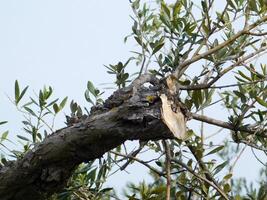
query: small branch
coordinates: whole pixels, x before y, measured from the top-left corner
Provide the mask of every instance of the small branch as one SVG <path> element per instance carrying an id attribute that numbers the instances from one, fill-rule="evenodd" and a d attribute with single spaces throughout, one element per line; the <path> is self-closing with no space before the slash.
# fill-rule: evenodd
<path id="1" fill-rule="evenodd" d="M 251 134 L 255 134 L 256 130 L 253 129 L 248 127 L 235 127 L 232 125 L 230 123 L 215 119 L 202 115 L 200 115 L 195 113 L 191 113 L 188 115 L 191 115 L 193 119 L 204 122 L 224 128 L 234 131 L 239 131 L 246 132 Z M 256 131 L 260 133 L 261 133 L 262 138 L 263 137 L 262 132 Z M 265 132 L 267 130 L 261 130 Z"/>
<path id="2" fill-rule="evenodd" d="M 233 173 L 233 170 L 236 164 L 241 157 L 241 156 L 244 152 L 247 146 L 246 144 L 242 149 L 241 151 L 236 158 L 231 166 L 230 165 L 229 173 Z"/>
<path id="3" fill-rule="evenodd" d="M 246 82 L 242 83 L 233 84 L 218 86 L 209 86 L 208 89 L 222 89 L 232 87 L 237 87 L 247 85 L 251 85 L 262 82 L 266 81 L 266 79 L 261 79 L 259 80 L 250 82 Z M 182 90 L 197 90 L 206 89 L 208 88 L 203 88 L 197 87 L 189 89 L 185 87 L 179 88 Z M 199 86 L 197 85 L 196 85 L 194 86 Z"/>
<path id="4" fill-rule="evenodd" d="M 166 191 L 166 200 L 170 200 L 171 184 L 171 154 L 169 145 L 167 141 L 165 140 L 162 141 L 165 151 L 166 157 L 166 176 L 167 180 Z"/>
<path id="5" fill-rule="evenodd" d="M 192 116 L 193 119 L 203 122 L 207 122 L 206 123 L 218 126 L 224 128 L 231 130 L 235 130 L 235 126 L 234 128 L 230 123 L 215 119 L 208 117 L 204 115 L 200 115 L 195 113 L 191 113 L 188 115 Z"/>
<path id="6" fill-rule="evenodd" d="M 255 158 L 265 167 L 267 167 L 267 164 L 263 163 L 264 162 L 260 160 L 256 154 L 253 148 L 251 148 L 251 150 Z"/>
<path id="7" fill-rule="evenodd" d="M 255 149 L 265 152 L 267 152 L 267 148 L 261 147 L 256 144 L 249 142 L 251 141 L 244 140 L 240 140 L 240 144 L 241 143 L 245 144 Z"/>
<path id="8" fill-rule="evenodd" d="M 250 32 L 247 34 L 254 36 L 263 36 L 267 35 L 267 32 L 258 33 Z"/>
<path id="9" fill-rule="evenodd" d="M 146 56 L 145 53 L 146 53 L 144 44 L 143 40 L 144 38 L 143 33 L 141 20 L 136 10 L 133 7 L 132 11 L 133 9 L 133 12 L 137 19 L 138 24 L 140 28 L 141 41 L 141 45 L 142 49 L 143 58 L 140 71 L 139 74 L 140 77 L 141 75 L 143 72 L 143 71 L 145 64 L 146 60 Z"/>
<path id="10" fill-rule="evenodd" d="M 109 151 L 112 153 L 118 156 L 124 157 L 125 158 L 129 158 L 136 161 L 137 162 L 145 166 L 155 173 L 159 175 L 160 176 L 164 176 L 164 173 L 161 172 L 156 169 L 148 164 L 148 163 L 142 160 L 135 157 L 129 155 L 125 155 L 115 151 Z"/>
<path id="11" fill-rule="evenodd" d="M 147 142 L 142 143 L 144 144 L 140 144 L 140 147 L 136 150 L 131 153 L 130 154 L 131 157 L 136 157 L 141 151 L 147 143 Z M 129 159 L 124 165 L 120 167 L 120 170 L 125 170 L 128 165 L 132 162 L 132 159 Z"/>

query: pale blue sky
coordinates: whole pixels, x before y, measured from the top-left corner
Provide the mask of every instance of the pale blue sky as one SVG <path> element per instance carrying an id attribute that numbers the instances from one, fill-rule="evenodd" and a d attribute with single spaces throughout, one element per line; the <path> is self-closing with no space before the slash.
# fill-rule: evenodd
<path id="1" fill-rule="evenodd" d="M 68 96 L 69 100 L 74 99 L 84 106 L 89 105 L 84 99 L 84 93 L 87 81 L 90 80 L 100 87 L 106 87 L 99 84 L 103 83 L 110 83 L 114 80 L 106 71 L 104 64 L 114 64 L 119 61 L 124 61 L 130 56 L 129 52 L 133 44 L 129 43 L 125 45 L 123 41 L 124 37 L 130 33 L 132 22 L 129 16 L 132 12 L 128 1 L 124 0 L 109 1 L 105 0 L 47 0 L 43 1 L 39 0 L 7 0 L 9 1 L 0 0 L 0 110 L 0 121 L 7 120 L 10 122 L 0 130 L 10 129 L 10 138 L 15 138 L 16 134 L 24 134 L 21 129 L 22 125 L 21 123 L 22 117 L 8 99 L 6 94 L 13 98 L 14 86 L 14 82 L 17 78 L 21 85 L 30 85 L 29 92 L 35 91 L 36 92 L 45 85 L 51 85 L 54 89 L 56 97 L 61 97 Z M 123 172 L 110 178 L 109 184 L 121 189 L 129 179 L 131 180 L 142 181 L 145 177 L 145 169 L 142 167 L 135 167 L 133 171 L 139 170 L 138 175 L 134 174 L 127 175 Z M 59 128 L 64 126 L 63 120 L 65 120 L 62 115 L 57 122 L 56 126 Z M 132 66 L 131 71 L 136 71 Z"/>
<path id="2" fill-rule="evenodd" d="M 14 82 L 17 78 L 22 85 L 31 85 L 30 91 L 37 91 L 44 85 L 52 85 L 55 91 L 56 96 L 62 97 L 69 96 L 69 100 L 74 99 L 84 105 L 86 105 L 83 94 L 88 80 L 92 81 L 101 88 L 101 83 L 110 83 L 113 81 L 110 75 L 106 73 L 103 64 L 113 64 L 119 61 L 124 61 L 131 55 L 128 51 L 132 50 L 133 44 L 129 43 L 123 44 L 123 38 L 131 32 L 131 28 L 132 22 L 129 16 L 131 12 L 129 1 L 125 0 L 115 0 L 111 1 L 103 0 L 33 0 L 0 0 L 0 117 L 0 121 L 4 120 L 8 120 L 9 124 L 4 127 L 9 129 L 13 135 L 21 132 L 21 118 L 14 107 L 9 101 L 5 94 L 13 97 L 13 88 Z M 124 185 L 127 179 L 135 181 L 140 181 L 145 178 L 144 167 L 129 167 L 130 175 L 123 172 L 110 178 L 110 184 L 120 188 Z M 241 159 L 238 172 L 241 176 L 250 173 L 248 177 L 251 181 L 257 175 L 256 170 L 248 172 L 250 167 L 247 163 L 251 158 L 255 164 L 255 159 L 250 154 Z M 62 127 L 63 121 L 59 120 L 57 126 Z M 134 66 L 131 66 L 131 71 L 135 71 Z M 242 165 L 248 165 L 244 170 Z"/>

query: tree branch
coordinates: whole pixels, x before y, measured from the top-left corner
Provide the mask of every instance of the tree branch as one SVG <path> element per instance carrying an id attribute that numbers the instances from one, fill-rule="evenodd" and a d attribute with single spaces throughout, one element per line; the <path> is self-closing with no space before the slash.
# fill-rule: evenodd
<path id="1" fill-rule="evenodd" d="M 235 63 L 226 68 L 209 82 L 210 83 L 204 84 L 192 85 L 184 86 L 180 86 L 180 89 L 183 90 L 195 90 L 206 89 L 211 88 L 214 83 L 215 83 L 226 74 L 232 70 L 236 67 L 248 60 L 254 57 L 255 56 L 259 55 L 259 53 L 264 52 L 266 49 L 267 51 L 267 46 L 263 46 L 265 47 L 262 47 L 256 51 L 240 59 Z"/>
<path id="2" fill-rule="evenodd" d="M 262 137 L 267 137 L 266 132 L 266 130 L 262 130 L 260 131 L 253 128 L 247 127 L 236 127 L 231 124 L 230 123 L 215 119 L 202 115 L 201 115 L 194 113 L 190 113 L 189 115 L 194 119 L 199 121 L 206 122 L 206 123 L 218 126 L 224 128 L 234 131 L 239 131 L 246 132 L 250 134 L 254 134 L 259 135 Z"/>
<path id="3" fill-rule="evenodd" d="M 238 38 L 243 35 L 251 33 L 249 31 L 253 29 L 263 22 L 267 21 L 267 16 L 264 16 L 259 20 L 247 27 L 240 31 L 230 38 L 224 42 L 209 50 L 201 54 L 197 55 L 196 55 L 190 59 L 185 61 L 178 66 L 173 74 L 178 80 L 180 77 L 191 64 L 200 60 L 212 54 L 226 46 L 230 45 L 233 42 Z"/>
<path id="4" fill-rule="evenodd" d="M 152 102 L 147 100 L 147 96 L 157 96 L 157 90 L 143 87 L 137 88 L 133 87 L 140 84 L 145 81 L 139 80 L 129 87 L 117 91 L 100 107 L 93 108 L 89 117 L 81 122 L 59 130 L 50 135 L 32 149 L 27 152 L 22 159 L 20 159 L 0 168 L 0 194 L 1 200 L 20 200 L 22 196 L 24 199 L 33 200 L 45 199 L 54 193 L 63 189 L 66 185 L 67 181 L 77 166 L 81 163 L 101 157 L 103 154 L 120 145 L 127 140 L 152 140 L 173 138 L 172 134 L 161 120 L 161 115 L 160 111 L 161 103 L 159 99 Z"/>
<path id="5" fill-rule="evenodd" d="M 166 191 L 166 200 L 170 200 L 171 196 L 170 197 L 171 189 L 171 156 L 170 147 L 167 141 L 163 140 L 163 145 L 165 150 L 166 158 L 165 164 L 166 166 L 166 176 L 167 180 Z"/>

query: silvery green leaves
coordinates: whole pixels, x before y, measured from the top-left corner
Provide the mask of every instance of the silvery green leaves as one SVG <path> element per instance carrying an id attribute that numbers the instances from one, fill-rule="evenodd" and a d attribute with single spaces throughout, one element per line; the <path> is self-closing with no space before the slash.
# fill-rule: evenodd
<path id="1" fill-rule="evenodd" d="M 253 136 L 253 143 L 266 147 L 266 140 L 264 135 L 259 134 L 263 131 L 266 130 L 267 126 L 266 120 L 267 108 L 267 83 L 266 78 L 267 74 L 266 65 L 261 65 L 259 70 L 255 66 L 251 64 L 251 65 L 245 67 L 245 70 L 237 70 L 235 78 L 237 79 L 236 87 L 232 90 L 228 90 L 222 93 L 223 98 L 225 107 L 228 108 L 231 113 L 229 117 L 229 122 L 235 127 L 248 127 L 252 125 L 255 130 L 257 130 Z M 250 135 L 242 131 L 237 134 L 239 140 L 243 139 L 247 140 Z"/>
<path id="2" fill-rule="evenodd" d="M 102 97 L 101 99 L 101 95 L 105 92 L 100 92 L 100 90 L 95 87 L 91 81 L 88 81 L 87 84 L 87 88 L 84 95 L 87 102 L 88 102 L 93 105 L 95 105 L 102 104 L 103 102 Z M 93 100 L 92 98 L 93 96 Z"/>
<path id="3" fill-rule="evenodd" d="M 132 18 L 134 21 L 131 34 L 125 38 L 125 41 L 132 36 L 140 50 L 134 51 L 136 63 L 140 68 L 139 74 L 149 71 L 156 75 L 165 76 L 176 69 L 182 60 L 186 59 L 191 51 L 193 46 L 201 44 L 205 38 L 200 35 L 198 26 L 200 22 L 192 19 L 192 12 L 194 4 L 190 1 L 183 0 L 168 4 L 164 1 L 160 1 L 158 6 L 159 10 L 150 7 L 148 3 L 134 1 L 139 6 L 132 6 L 134 15 Z"/>
<path id="4" fill-rule="evenodd" d="M 116 86 L 120 89 L 121 88 L 125 87 L 127 82 L 129 82 L 128 77 L 129 79 L 129 73 L 125 72 L 126 67 L 133 58 L 131 56 L 124 64 L 121 62 L 119 62 L 115 65 L 111 65 L 111 64 L 108 66 L 104 66 L 108 69 L 107 73 L 114 75 L 115 75 L 116 80 L 115 81 Z"/>
<path id="5" fill-rule="evenodd" d="M 18 81 L 16 79 L 15 84 L 15 104 L 18 105 L 18 104 L 26 92 L 28 88 L 28 86 L 25 87 L 22 91 L 21 93 L 20 88 Z"/>
<path id="6" fill-rule="evenodd" d="M 52 98 L 53 94 L 53 90 L 51 86 L 47 87 L 45 86 L 40 90 L 38 94 L 34 92 L 33 96 L 28 94 L 27 98 L 25 97 L 28 90 L 28 86 L 24 87 L 24 89 L 20 90 L 21 86 L 17 80 L 15 82 L 14 103 L 19 111 L 23 114 L 24 119 L 22 120 L 24 132 L 29 135 L 19 134 L 17 136 L 24 145 L 24 151 L 28 150 L 31 144 L 34 144 L 43 140 L 44 136 L 46 136 L 49 132 L 53 132 L 54 126 L 54 121 L 57 114 L 62 111 L 65 106 L 67 101 L 67 97 L 63 98 L 61 101 L 57 98 Z M 18 152 L 14 155 L 20 155 Z"/>
<path id="7" fill-rule="evenodd" d="M 107 197 L 108 200 L 109 198 L 109 194 L 113 192 L 114 188 L 106 187 L 103 185 L 108 177 L 110 173 L 111 167 L 111 163 L 110 163 L 105 159 L 100 159 L 98 164 L 95 159 L 95 161 L 91 161 L 87 163 L 83 163 L 79 165 L 79 166 L 75 171 L 70 179 L 69 183 L 66 189 L 62 192 L 57 195 L 58 199 L 69 199 L 69 197 L 76 197 L 76 190 L 74 189 L 78 188 L 83 191 L 83 197 L 85 197 L 88 199 L 94 199 L 96 200 L 107 199 L 103 197 Z"/>

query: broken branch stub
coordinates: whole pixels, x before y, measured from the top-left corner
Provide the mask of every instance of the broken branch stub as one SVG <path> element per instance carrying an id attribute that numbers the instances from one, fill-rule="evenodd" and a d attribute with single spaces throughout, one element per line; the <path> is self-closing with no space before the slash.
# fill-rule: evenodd
<path id="1" fill-rule="evenodd" d="M 187 139 L 185 117 L 180 108 L 178 107 L 175 112 L 172 109 L 172 105 L 173 103 L 170 99 L 169 101 L 167 97 L 165 94 L 161 94 L 160 96 L 162 103 L 161 112 L 161 116 L 163 121 L 176 138 L 183 140 Z"/>
<path id="2" fill-rule="evenodd" d="M 174 100 L 175 100 L 175 95 L 177 95 L 178 87 L 177 83 L 176 85 L 176 80 L 169 76 L 166 80 L 167 86 L 168 87 L 167 91 L 170 96 L 170 98 L 169 99 L 165 93 L 161 94 L 160 97 L 162 103 L 161 112 L 161 116 L 162 120 L 167 126 L 174 136 L 179 139 L 184 140 L 187 138 L 186 125 L 186 119 L 179 106 Z"/>

